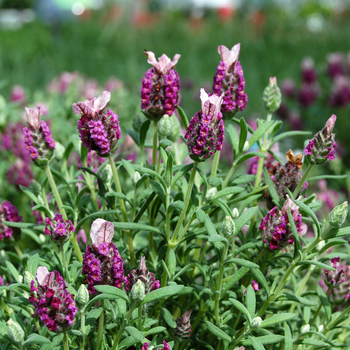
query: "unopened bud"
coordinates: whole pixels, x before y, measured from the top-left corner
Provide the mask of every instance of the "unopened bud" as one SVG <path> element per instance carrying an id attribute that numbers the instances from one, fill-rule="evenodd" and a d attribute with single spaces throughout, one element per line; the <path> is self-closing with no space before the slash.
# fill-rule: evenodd
<path id="1" fill-rule="evenodd" d="M 24 274 L 24 284 L 26 284 L 29 288 L 31 285 L 31 281 L 36 279 L 34 277 L 27 269 Z"/>
<path id="2" fill-rule="evenodd" d="M 319 252 L 325 245 L 325 241 L 322 241 L 318 243 L 316 247 L 316 248 Z M 312 265 L 309 267 L 313 267 L 316 265 Z"/>
<path id="3" fill-rule="evenodd" d="M 146 294 L 145 293 L 145 284 L 139 279 L 134 285 L 131 290 L 131 299 L 135 301 L 140 302 L 144 300 Z"/>
<path id="4" fill-rule="evenodd" d="M 23 275 L 19 275 L 18 278 L 18 282 L 21 283 L 23 282 Z"/>
<path id="5" fill-rule="evenodd" d="M 41 243 L 45 243 L 46 241 L 46 239 L 44 235 L 42 234 L 40 234 L 39 237 L 39 239 Z"/>
<path id="6" fill-rule="evenodd" d="M 243 148 L 243 151 L 247 151 L 249 148 L 249 141 L 245 141 Z"/>
<path id="7" fill-rule="evenodd" d="M 112 172 L 112 168 L 111 168 L 110 164 L 107 164 L 102 171 L 101 174 L 102 179 L 104 180 L 107 185 L 110 184 L 113 176 Z"/>
<path id="8" fill-rule="evenodd" d="M 263 93 L 263 100 L 264 106 L 267 112 L 271 114 L 275 112 L 280 106 L 282 98 L 281 92 L 278 86 L 277 85 L 277 81 L 276 77 L 271 77 L 269 81 L 269 84 L 265 89 Z"/>
<path id="9" fill-rule="evenodd" d="M 251 328 L 260 328 L 261 324 L 262 324 L 262 320 L 261 317 L 256 317 L 252 320 L 251 324 Z"/>
<path id="10" fill-rule="evenodd" d="M 20 325 L 15 320 L 14 322 L 11 318 L 7 321 L 8 327 L 8 335 L 14 342 L 19 343 L 23 341 L 24 337 L 24 332 Z"/>
<path id="11" fill-rule="evenodd" d="M 141 178 L 141 176 L 139 172 L 137 171 L 136 170 L 133 176 L 133 179 L 132 179 L 135 186 L 137 183 Z"/>
<path id="12" fill-rule="evenodd" d="M 344 203 L 335 207 L 329 215 L 329 224 L 333 227 L 337 228 L 341 227 L 344 223 L 346 219 L 348 212 L 348 203 L 346 200 Z"/>
<path id="13" fill-rule="evenodd" d="M 137 114 L 133 119 L 132 122 L 132 126 L 135 132 L 136 131 L 138 134 L 140 131 L 140 129 L 142 124 L 145 120 L 141 115 Z"/>
<path id="14" fill-rule="evenodd" d="M 170 117 L 167 114 L 163 115 L 163 116 L 158 123 L 158 131 L 160 135 L 162 138 L 166 138 L 170 133 L 171 127 Z"/>
<path id="15" fill-rule="evenodd" d="M 65 147 L 60 143 L 61 142 L 55 141 L 55 155 L 58 160 L 61 160 L 63 157 L 65 151 Z"/>
<path id="16" fill-rule="evenodd" d="M 76 303 L 80 306 L 83 310 L 89 301 L 89 293 L 85 285 L 83 284 L 81 284 L 77 292 L 77 294 L 75 298 Z"/>
<path id="17" fill-rule="evenodd" d="M 222 227 L 222 233 L 224 237 L 230 240 L 234 235 L 235 231 L 235 224 L 231 216 L 226 216 L 223 222 Z"/>
<path id="18" fill-rule="evenodd" d="M 232 217 L 234 218 L 238 218 L 239 216 L 239 212 L 237 208 L 234 208 L 232 211 Z"/>
<path id="19" fill-rule="evenodd" d="M 212 187 L 214 188 L 210 188 L 207 192 L 205 198 L 205 199 L 207 202 L 211 201 L 214 197 L 216 195 L 217 191 L 216 187 Z"/>
<path id="20" fill-rule="evenodd" d="M 181 125 L 180 126 L 180 122 L 178 119 L 174 114 L 170 119 L 170 123 L 171 127 L 170 128 L 170 134 L 168 135 L 168 139 L 173 142 L 176 142 L 179 137 Z"/>
<path id="21" fill-rule="evenodd" d="M 300 330 L 301 335 L 302 334 L 308 332 L 309 332 L 310 328 L 310 326 L 311 325 L 307 324 L 303 326 L 302 326 Z"/>

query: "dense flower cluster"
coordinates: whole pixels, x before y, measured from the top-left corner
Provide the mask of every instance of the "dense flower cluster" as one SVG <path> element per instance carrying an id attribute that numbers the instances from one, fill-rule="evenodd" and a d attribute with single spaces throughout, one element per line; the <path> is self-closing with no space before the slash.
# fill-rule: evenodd
<path id="1" fill-rule="evenodd" d="M 24 140 L 26 148 L 32 160 L 39 166 L 45 166 L 49 164 L 53 159 L 55 146 L 55 141 L 53 140 L 51 132 L 46 122 L 40 120 L 40 107 L 32 109 L 28 108 L 25 108 L 27 116 L 27 121 L 28 127 L 23 128 Z"/>
<path id="2" fill-rule="evenodd" d="M 35 308 L 35 312 L 33 316 L 37 314 L 50 331 L 57 332 L 61 332 L 68 329 L 73 325 L 75 316 L 78 311 L 74 299 L 74 295 L 71 295 L 67 289 L 65 281 L 63 279 L 57 271 L 49 272 L 47 268 L 41 265 L 37 270 L 37 274 L 36 279 L 38 283 L 35 287 L 35 281 L 32 279 L 30 289 L 31 295 L 29 300 Z"/>
<path id="3" fill-rule="evenodd" d="M 160 288 L 160 284 L 159 280 L 155 280 L 154 273 L 149 272 L 146 265 L 145 258 L 143 255 L 140 260 L 139 267 L 135 270 L 131 270 L 131 271 L 125 278 L 125 288 L 127 291 L 131 291 L 132 287 L 135 285 L 138 280 L 140 280 L 144 283 L 145 287 L 145 294 L 147 294 L 152 291 L 157 289 Z"/>
<path id="4" fill-rule="evenodd" d="M 62 215 L 58 214 L 56 214 L 52 220 L 48 217 L 47 217 L 45 221 L 46 225 L 44 231 L 45 235 L 49 235 L 52 240 L 53 241 L 57 243 L 58 242 L 62 242 L 62 243 L 68 240 L 70 235 L 70 232 L 75 231 L 75 229 L 71 221 L 69 220 L 64 220 Z"/>
<path id="5" fill-rule="evenodd" d="M 74 103 L 72 106 L 74 113 L 83 115 L 78 122 L 78 128 L 81 140 L 83 145 L 90 150 L 96 151 L 99 156 L 108 156 L 116 151 L 118 141 L 121 137 L 121 131 L 119 125 L 118 115 L 109 109 L 106 114 L 102 111 L 110 100 L 110 92 L 104 90 L 99 97 L 83 102 Z"/>
<path id="6" fill-rule="evenodd" d="M 331 259 L 332 265 L 334 266 L 332 266 L 335 270 L 333 271 L 325 269 L 324 268 L 325 277 L 325 281 L 326 285 L 330 288 L 334 288 L 338 286 L 342 283 L 345 282 L 343 266 L 339 265 L 340 257 L 336 257 Z"/>
<path id="7" fill-rule="evenodd" d="M 328 120 L 324 128 L 315 135 L 313 139 L 310 140 L 308 144 L 304 150 L 305 155 L 307 159 L 310 164 L 314 164 L 321 165 L 327 162 L 328 160 L 331 161 L 335 159 L 335 149 L 337 145 L 335 141 L 335 134 L 332 133 L 336 120 L 336 116 L 333 114 Z"/>
<path id="8" fill-rule="evenodd" d="M 13 164 L 10 167 L 7 172 L 7 179 L 8 183 L 12 184 L 18 188 L 19 188 L 19 185 L 26 187 L 27 187 L 31 184 L 30 183 L 33 178 L 33 173 L 29 164 L 25 161 L 19 158 L 17 158 Z"/>
<path id="9" fill-rule="evenodd" d="M 189 338 L 191 334 L 191 327 L 190 318 L 192 311 L 193 310 L 188 310 L 181 316 L 183 317 L 178 317 L 176 320 L 176 327 L 174 330 L 174 337 L 178 339 L 179 341 L 183 341 Z"/>
<path id="10" fill-rule="evenodd" d="M 154 66 L 145 73 L 145 77 L 142 79 L 141 100 L 141 108 L 145 113 L 146 116 L 153 120 L 159 120 L 165 114 L 171 116 L 178 105 L 179 101 L 179 94 L 180 88 L 179 75 L 174 69 L 180 57 L 177 53 L 172 61 L 164 54 L 157 61 L 153 52 L 145 51 L 145 53 L 148 57 L 148 63 Z"/>
<path id="11" fill-rule="evenodd" d="M 262 232 L 263 240 L 265 246 L 271 250 L 278 250 L 283 248 L 288 244 L 294 244 L 293 234 L 289 223 L 288 212 L 288 208 L 289 206 L 298 233 L 302 231 L 301 225 L 302 223 L 302 217 L 299 211 L 299 207 L 286 195 L 287 199 L 281 211 L 276 207 L 270 210 L 264 218 L 263 218 L 259 228 Z"/>
<path id="12" fill-rule="evenodd" d="M 7 240 L 14 236 L 18 236 L 21 232 L 20 228 L 15 228 L 9 227 L 4 224 L 4 221 L 15 222 L 22 222 L 22 217 L 18 215 L 18 211 L 14 205 L 11 202 L 7 201 L 3 201 L 0 205 L 0 241 L 3 240 Z"/>
<path id="13" fill-rule="evenodd" d="M 165 340 L 163 340 L 163 344 L 164 344 L 163 350 L 171 350 L 170 346 L 169 346 Z M 150 350 L 147 341 L 146 344 L 145 342 L 141 348 L 141 350 Z M 157 348 L 157 350 L 162 350 L 159 348 Z"/>
<path id="14" fill-rule="evenodd" d="M 202 88 L 201 90 L 202 110 L 197 113 L 192 119 L 188 127 L 185 135 L 185 139 L 187 142 L 188 150 L 191 158 L 196 161 L 202 162 L 214 155 L 215 151 L 221 151 L 224 137 L 224 124 L 220 110 L 222 102 L 222 98 L 215 95 L 209 97 L 207 93 Z"/>
<path id="15" fill-rule="evenodd" d="M 88 285 L 89 294 L 96 294 L 95 285 L 109 285 L 121 288 L 124 278 L 123 261 L 115 245 L 112 241 L 114 233 L 114 228 L 113 224 L 102 219 L 97 219 L 92 224 L 90 233 L 92 244 L 91 246 L 87 245 L 83 260 L 83 268 L 82 272 L 86 277 L 86 281 Z"/>
<path id="16" fill-rule="evenodd" d="M 300 105 L 307 107 L 313 104 L 314 102 L 320 94 L 319 84 L 317 81 L 317 73 L 314 66 L 314 62 L 312 58 L 307 57 L 302 60 L 301 66 L 301 71 L 302 83 L 297 95 Z"/>
<path id="17" fill-rule="evenodd" d="M 219 46 L 218 51 L 222 58 L 216 70 L 216 74 L 214 75 L 213 92 L 218 96 L 224 93 L 221 109 L 224 119 L 231 119 L 238 110 L 242 111 L 245 109 L 248 99 L 247 95 L 244 91 L 245 87 L 245 81 L 241 64 L 238 60 L 240 49 L 240 44 L 237 44 L 230 50 L 224 46 Z"/>

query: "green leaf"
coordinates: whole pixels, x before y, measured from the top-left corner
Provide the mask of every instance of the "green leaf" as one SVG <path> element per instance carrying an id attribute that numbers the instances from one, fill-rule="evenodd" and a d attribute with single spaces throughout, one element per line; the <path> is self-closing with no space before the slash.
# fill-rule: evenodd
<path id="1" fill-rule="evenodd" d="M 247 260 L 240 258 L 230 258 L 229 261 L 230 263 L 234 263 L 238 265 L 246 267 L 250 269 L 259 269 L 259 265 L 256 264 Z"/>
<path id="2" fill-rule="evenodd" d="M 214 335 L 221 339 L 226 341 L 230 343 L 233 339 L 222 330 L 220 329 L 216 326 L 210 322 L 208 321 L 206 321 L 207 326 L 209 331 Z"/>
<path id="3" fill-rule="evenodd" d="M 268 189 L 269 192 L 272 199 L 273 200 L 275 200 L 278 204 L 279 200 L 279 197 L 276 190 L 274 182 L 273 182 L 269 173 L 266 167 L 264 167 L 263 170 L 263 175 L 265 184 L 269 186 Z"/>
<path id="4" fill-rule="evenodd" d="M 90 300 L 86 306 L 86 310 L 87 309 L 91 308 L 89 307 L 96 304 L 95 303 L 101 300 L 118 300 L 119 298 L 118 296 L 111 294 L 104 293 L 97 295 L 97 296 Z"/>
<path id="5" fill-rule="evenodd" d="M 285 335 L 284 344 L 284 350 L 292 350 L 293 346 L 293 341 L 290 327 L 289 326 L 286 321 L 285 323 L 284 321 L 284 337 Z"/>
<path id="6" fill-rule="evenodd" d="M 125 329 L 130 335 L 131 336 L 135 339 L 141 342 L 144 338 L 144 337 L 143 333 L 139 331 L 139 330 L 134 327 L 130 326 L 126 326 Z"/>
<path id="7" fill-rule="evenodd" d="M 135 171 L 133 167 L 130 162 L 131 161 L 128 161 L 124 159 L 122 159 L 122 164 L 131 179 L 133 178 Z"/>
<path id="8" fill-rule="evenodd" d="M 234 179 L 231 183 L 234 185 L 246 184 L 251 182 L 254 181 L 256 176 L 254 175 L 250 175 L 244 174 L 239 176 L 235 178 Z"/>
<path id="9" fill-rule="evenodd" d="M 159 146 L 161 146 L 160 149 L 161 151 L 168 147 L 170 147 L 172 145 L 172 141 L 171 141 L 167 139 L 164 139 L 159 142 Z M 167 161 L 168 160 L 163 158 L 166 163 Z M 162 155 L 164 154 L 163 152 Z"/>
<path id="10" fill-rule="evenodd" d="M 308 178 L 307 181 L 308 183 L 312 181 L 314 181 L 326 179 L 345 179 L 349 176 L 347 175 L 320 175 L 322 176 L 317 176 Z"/>
<path id="11" fill-rule="evenodd" d="M 140 147 L 140 141 L 139 134 L 135 131 L 132 129 L 127 129 L 127 135 L 128 133 L 137 145 L 138 146 Z"/>
<path id="12" fill-rule="evenodd" d="M 270 290 L 268 284 L 264 275 L 259 268 L 254 268 L 256 269 L 251 269 L 251 272 L 259 283 L 262 285 L 268 296 L 270 294 Z"/>
<path id="13" fill-rule="evenodd" d="M 157 177 L 164 188 L 165 191 L 167 187 L 163 178 L 156 172 L 150 169 L 144 167 L 138 166 L 137 169 L 141 174 L 146 173 L 154 176 Z"/>
<path id="14" fill-rule="evenodd" d="M 151 180 L 151 185 L 154 191 L 159 197 L 162 201 L 165 206 L 166 200 L 166 195 L 165 190 L 161 185 L 160 183 L 153 180 Z"/>
<path id="15" fill-rule="evenodd" d="M 170 213 L 175 209 L 179 210 L 177 211 L 182 211 L 184 208 L 184 202 L 179 200 L 174 202 L 173 202 L 169 205 L 168 209 L 168 213 Z"/>
<path id="16" fill-rule="evenodd" d="M 278 323 L 281 323 L 292 319 L 296 317 L 297 315 L 293 313 L 281 313 L 272 316 L 264 320 L 261 325 L 261 328 L 269 327 Z"/>
<path id="17" fill-rule="evenodd" d="M 211 201 L 214 201 L 222 197 L 230 195 L 239 193 L 243 191 L 245 189 L 241 187 L 228 187 L 216 193 L 216 194 Z"/>
<path id="18" fill-rule="evenodd" d="M 171 153 L 169 153 L 168 160 L 166 164 L 166 173 L 165 177 L 166 181 L 165 181 L 167 185 L 168 188 L 171 188 L 172 179 L 173 175 L 173 157 Z"/>
<path id="19" fill-rule="evenodd" d="M 177 277 L 178 279 L 181 275 L 189 270 L 193 270 L 193 268 L 191 264 L 189 264 L 184 267 L 178 272 L 176 274 L 173 278 L 174 282 L 176 279 Z"/>
<path id="20" fill-rule="evenodd" d="M 19 185 L 20 188 L 22 192 L 24 192 L 32 201 L 33 199 L 33 202 L 37 204 L 38 203 L 38 199 L 36 195 L 35 197 L 35 194 L 30 191 L 30 189 L 25 187 L 21 185 Z"/>
<path id="21" fill-rule="evenodd" d="M 256 213 L 258 209 L 258 207 L 254 207 L 250 208 L 241 214 L 238 218 L 234 220 L 235 224 L 236 232 L 239 232 L 243 227 L 246 224 L 251 220 Z"/>
<path id="22" fill-rule="evenodd" d="M 240 120 L 240 125 L 241 129 L 239 141 L 239 152 L 242 152 L 247 136 L 247 134 L 248 130 L 247 125 L 243 117 L 241 117 Z"/>
<path id="23" fill-rule="evenodd" d="M 249 271 L 249 268 L 247 267 L 241 267 L 232 277 L 226 284 L 222 292 L 222 294 L 226 293 L 226 291 L 227 291 L 238 281 Z"/>
<path id="24" fill-rule="evenodd" d="M 140 142 L 140 147 L 143 147 L 145 143 L 146 136 L 150 125 L 150 120 L 147 120 L 143 122 L 140 128 L 139 138 Z"/>
<path id="25" fill-rule="evenodd" d="M 97 178 L 99 180 L 103 183 L 105 183 L 105 182 L 100 175 L 99 175 L 89 168 L 87 167 L 83 167 L 83 166 L 79 168 L 84 171 L 85 171 L 90 174 Z"/>
<path id="26" fill-rule="evenodd" d="M 162 316 L 167 324 L 168 324 L 168 326 L 172 328 L 176 328 L 176 323 L 172 315 L 167 309 L 163 308 L 161 308 L 161 312 Z"/>
<path id="27" fill-rule="evenodd" d="M 318 231 L 317 236 L 319 235 L 321 231 L 320 228 L 320 224 L 314 212 L 306 205 L 302 202 L 297 200 L 294 200 L 295 204 L 297 204 L 299 207 L 301 209 L 307 213 L 313 220 L 316 226 Z"/>
<path id="28" fill-rule="evenodd" d="M 185 165 L 177 172 L 172 181 L 171 187 L 173 187 L 179 179 L 192 169 L 194 163 L 189 164 Z"/>
<path id="29" fill-rule="evenodd" d="M 132 203 L 128 197 L 122 193 L 113 191 L 105 193 L 105 197 L 115 197 L 119 199 L 125 200 L 126 201 L 133 207 Z"/>
<path id="30" fill-rule="evenodd" d="M 186 130 L 187 130 L 187 129 L 189 125 L 189 121 L 183 109 L 179 106 L 178 105 L 177 110 L 183 125 Z"/>
<path id="31" fill-rule="evenodd" d="M 294 257 L 292 258 L 296 259 L 298 255 L 302 253 L 301 245 L 300 244 L 299 237 L 295 223 L 289 206 L 287 210 L 287 211 L 289 223 L 290 226 L 293 234 L 294 244 Z"/>
<path id="32" fill-rule="evenodd" d="M 51 341 L 45 337 L 37 334 L 31 334 L 23 344 L 23 345 L 34 344 L 44 344 L 51 343 Z"/>
<path id="33" fill-rule="evenodd" d="M 209 184 L 213 187 L 217 187 L 221 185 L 222 183 L 222 179 L 218 177 L 214 177 L 209 180 Z"/>
<path id="34" fill-rule="evenodd" d="M 251 316 L 248 310 L 242 303 L 235 299 L 229 298 L 229 300 L 240 312 L 246 316 L 249 323 L 250 324 L 252 320 Z"/>
<path id="35" fill-rule="evenodd" d="M 217 234 L 214 234 L 210 236 L 209 237 L 208 241 L 212 243 L 220 241 L 226 242 L 227 244 L 227 240 L 226 238 L 222 236 Z"/>
<path id="36" fill-rule="evenodd" d="M 248 149 L 252 147 L 254 143 L 258 141 L 273 125 L 276 122 L 272 120 L 270 121 L 266 121 L 259 126 L 250 138 L 249 141 L 249 147 Z"/>
<path id="37" fill-rule="evenodd" d="M 307 306 L 313 306 L 317 305 L 317 302 L 310 300 L 306 298 L 294 295 L 294 294 L 284 292 L 286 293 L 284 293 L 286 300 L 291 300 Z"/>
<path id="38" fill-rule="evenodd" d="M 19 274 L 17 270 L 12 263 L 7 260 L 5 262 L 8 269 L 11 274 L 14 278 L 16 282 L 19 282 Z"/>
<path id="39" fill-rule="evenodd" d="M 200 168 L 196 167 L 196 169 L 198 172 L 203 182 L 204 188 L 203 192 L 202 193 L 202 201 L 204 201 L 208 188 L 208 184 L 207 179 L 204 173 Z"/>
<path id="40" fill-rule="evenodd" d="M 278 135 L 272 140 L 271 146 L 277 142 L 281 140 L 286 137 L 297 136 L 304 136 L 309 135 L 312 133 L 308 131 L 288 131 L 290 132 L 285 132 Z"/>
<path id="41" fill-rule="evenodd" d="M 316 290 L 318 295 L 320 299 L 320 301 L 323 306 L 324 307 L 328 323 L 329 322 L 330 322 L 332 314 L 330 302 L 329 302 L 328 298 L 322 288 L 317 284 Z"/>
<path id="42" fill-rule="evenodd" d="M 261 158 L 265 158 L 268 157 L 264 154 L 259 152 L 250 152 L 248 153 L 247 153 L 238 158 L 235 162 L 236 165 L 238 165 L 242 163 L 248 159 L 257 156 Z"/>
<path id="43" fill-rule="evenodd" d="M 167 331 L 166 330 L 166 328 L 162 326 L 160 326 L 152 328 L 145 333 L 145 336 L 156 334 L 163 332 Z"/>
<path id="44" fill-rule="evenodd" d="M 325 239 L 327 239 L 335 237 L 342 237 L 349 236 L 350 234 L 350 226 L 342 228 L 332 228 L 327 234 Z"/>
<path id="45" fill-rule="evenodd" d="M 31 256 L 27 264 L 27 270 L 34 276 L 36 276 L 37 266 L 38 268 L 39 262 L 39 255 L 37 252 L 35 255 Z"/>
<path id="46" fill-rule="evenodd" d="M 109 294 L 116 296 L 128 302 L 129 302 L 129 299 L 126 293 L 120 289 L 112 286 L 104 285 L 98 285 L 94 288 L 99 292 Z"/>
<path id="47" fill-rule="evenodd" d="M 328 345 L 324 342 L 320 340 L 313 338 L 304 338 L 300 343 L 302 344 L 316 346 L 326 346 Z"/>
<path id="48" fill-rule="evenodd" d="M 255 350 L 265 350 L 264 346 L 263 345 L 258 338 L 252 336 L 248 336 L 249 341 L 250 339 L 251 344 Z"/>
<path id="49" fill-rule="evenodd" d="M 89 215 L 85 217 L 81 220 L 79 222 L 75 228 L 76 232 L 78 232 L 81 227 L 85 222 L 89 220 L 97 217 L 99 218 L 105 215 L 112 214 L 113 214 L 119 211 L 116 210 L 109 210 L 105 211 L 99 211 Z"/>
<path id="50" fill-rule="evenodd" d="M 247 310 L 248 310 L 251 317 L 252 318 L 253 318 L 255 314 L 256 304 L 256 299 L 255 292 L 251 284 L 250 284 L 247 289 L 246 298 L 246 304 Z"/>
<path id="51" fill-rule="evenodd" d="M 19 228 L 24 229 L 25 229 L 29 228 L 40 232 L 41 233 L 42 233 L 45 227 L 44 225 L 38 225 L 31 223 L 15 222 L 3 221 L 3 222 L 6 226 Z"/>
<path id="52" fill-rule="evenodd" d="M 239 137 L 237 132 L 234 126 L 230 123 L 225 127 L 225 131 L 227 132 L 228 136 L 228 138 L 233 148 L 234 156 L 236 157 L 239 151 Z"/>
<path id="53" fill-rule="evenodd" d="M 177 295 L 184 286 L 182 285 L 172 285 L 155 290 L 147 294 L 145 298 L 141 304 L 145 304 L 155 300 L 163 299 L 168 297 Z"/>
<path id="54" fill-rule="evenodd" d="M 114 226 L 116 229 L 133 230 L 141 230 L 150 232 L 161 233 L 161 231 L 156 227 L 150 226 L 148 225 L 131 222 L 113 222 Z"/>
<path id="55" fill-rule="evenodd" d="M 168 268 L 171 278 L 175 272 L 176 268 L 176 257 L 175 253 L 173 249 L 171 249 L 169 250 L 168 263 Z"/>
<path id="56" fill-rule="evenodd" d="M 266 345 L 278 343 L 284 340 L 284 337 L 280 335 L 268 334 L 270 335 L 268 335 L 257 337 L 254 339 L 258 339 L 262 345 Z M 251 341 L 249 340 L 243 340 L 241 344 L 244 346 L 247 346 L 252 345 Z"/>
<path id="57" fill-rule="evenodd" d="M 335 271 L 335 268 L 334 268 L 329 265 L 322 263 L 318 261 L 310 260 L 305 260 L 297 263 L 297 265 L 302 265 L 300 266 L 307 265 L 314 265 L 323 269 L 329 270 L 331 271 Z"/>

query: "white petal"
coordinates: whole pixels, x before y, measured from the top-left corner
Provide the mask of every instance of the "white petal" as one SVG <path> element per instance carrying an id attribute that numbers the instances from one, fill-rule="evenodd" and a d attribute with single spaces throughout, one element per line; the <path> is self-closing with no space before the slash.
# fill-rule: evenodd
<path id="1" fill-rule="evenodd" d="M 37 271 L 36 276 L 39 284 L 43 284 L 43 282 L 45 278 L 49 273 L 48 269 L 46 268 L 48 267 L 43 266 L 39 266 L 37 269 Z"/>
<path id="2" fill-rule="evenodd" d="M 91 239 L 93 244 L 97 246 L 98 246 L 103 243 L 107 243 L 111 242 L 114 235 L 114 227 L 113 223 L 102 219 L 96 219 L 92 224 L 90 234 Z"/>
<path id="3" fill-rule="evenodd" d="M 101 111 L 105 108 L 111 97 L 111 93 L 108 91 L 103 91 L 99 97 L 94 101 L 94 109 L 97 113 Z"/>
<path id="4" fill-rule="evenodd" d="M 218 51 L 221 56 L 222 60 L 227 66 L 227 68 L 231 66 L 233 63 L 237 61 L 239 56 L 240 50 L 240 43 L 234 45 L 230 51 L 226 46 L 222 45 L 218 47 Z"/>

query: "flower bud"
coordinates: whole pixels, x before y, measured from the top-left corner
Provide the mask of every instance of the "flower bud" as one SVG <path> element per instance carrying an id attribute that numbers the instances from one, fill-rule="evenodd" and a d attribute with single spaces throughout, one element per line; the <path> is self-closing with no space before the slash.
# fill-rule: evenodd
<path id="1" fill-rule="evenodd" d="M 132 126 L 135 132 L 139 133 L 140 131 L 141 126 L 142 124 L 145 120 L 140 114 L 136 114 L 133 119 L 132 122 Z"/>
<path id="2" fill-rule="evenodd" d="M 239 216 L 239 212 L 237 208 L 234 208 L 232 211 L 232 217 L 234 218 L 238 218 Z"/>
<path id="3" fill-rule="evenodd" d="M 251 328 L 260 328 L 261 324 L 262 324 L 262 320 L 261 317 L 256 317 L 252 320 L 251 324 Z"/>
<path id="4" fill-rule="evenodd" d="M 275 112 L 280 106 L 282 98 L 281 92 L 278 86 L 277 85 L 277 81 L 276 77 L 270 77 L 269 85 L 266 87 L 263 93 L 263 100 L 264 106 L 267 112 L 271 114 Z"/>
<path id="5" fill-rule="evenodd" d="M 309 332 L 310 328 L 310 325 L 308 324 L 304 325 L 303 325 L 300 330 L 301 335 L 302 334 L 308 332 Z"/>
<path id="6" fill-rule="evenodd" d="M 139 172 L 137 171 L 136 170 L 133 176 L 133 179 L 132 179 L 135 186 L 137 183 L 141 178 L 141 176 Z"/>
<path id="7" fill-rule="evenodd" d="M 165 138 L 170 134 L 171 126 L 170 117 L 166 114 L 165 113 L 158 123 L 158 131 L 161 137 L 161 138 Z"/>
<path id="8" fill-rule="evenodd" d="M 102 179 L 107 183 L 105 184 L 110 184 L 113 177 L 112 169 L 110 165 L 111 164 L 107 164 L 101 173 L 101 174 Z"/>
<path id="9" fill-rule="evenodd" d="M 63 157 L 65 150 L 65 148 L 60 142 L 56 141 L 55 150 L 55 155 L 58 160 L 61 160 Z"/>
<path id="10" fill-rule="evenodd" d="M 207 191 L 205 198 L 206 201 L 208 202 L 213 199 L 217 192 L 217 188 L 215 187 L 211 188 Z"/>
<path id="11" fill-rule="evenodd" d="M 131 290 L 131 299 L 137 302 L 142 302 L 144 299 L 146 294 L 145 293 L 145 284 L 139 279 L 133 286 Z"/>
<path id="12" fill-rule="evenodd" d="M 31 285 L 31 281 L 35 280 L 35 277 L 27 270 L 26 269 L 24 276 L 24 284 L 26 284 L 29 288 Z"/>
<path id="13" fill-rule="evenodd" d="M 44 235 L 42 234 L 40 234 L 39 237 L 40 242 L 43 244 L 46 242 L 46 239 Z"/>
<path id="14" fill-rule="evenodd" d="M 177 141 L 177 140 L 179 137 L 181 125 L 179 119 L 174 115 L 169 119 L 170 121 L 170 132 L 168 136 L 168 139 L 173 142 Z"/>
<path id="15" fill-rule="evenodd" d="M 60 242 L 64 243 L 65 242 L 69 239 L 70 233 L 71 231 L 75 232 L 75 228 L 70 220 L 64 220 L 62 215 L 58 214 L 56 214 L 52 220 L 48 217 L 45 219 L 46 225 L 44 231 L 45 235 L 49 235 L 53 242 L 57 243 Z"/>
<path id="16" fill-rule="evenodd" d="M 346 200 L 344 203 L 335 207 L 329 215 L 329 224 L 333 227 L 339 228 L 340 227 L 343 225 L 346 219 L 348 212 L 348 203 Z"/>
<path id="17" fill-rule="evenodd" d="M 77 292 L 75 299 L 76 302 L 81 309 L 84 309 L 89 301 L 89 293 L 85 285 L 83 284 L 81 284 Z"/>
<path id="18" fill-rule="evenodd" d="M 191 327 L 190 318 L 192 311 L 193 310 L 188 310 L 181 316 L 183 317 L 178 317 L 176 320 L 176 327 L 174 331 L 174 336 L 178 341 L 182 342 L 186 340 L 190 337 L 191 333 Z"/>
<path id="19" fill-rule="evenodd" d="M 230 240 L 232 238 L 233 238 L 235 231 L 235 224 L 231 216 L 226 216 L 223 222 L 222 227 L 222 233 L 224 237 Z"/>
<path id="20" fill-rule="evenodd" d="M 7 321 L 8 327 L 8 335 L 14 342 L 19 343 L 23 341 L 24 337 L 24 332 L 20 325 L 15 320 L 14 322 L 11 318 Z"/>

